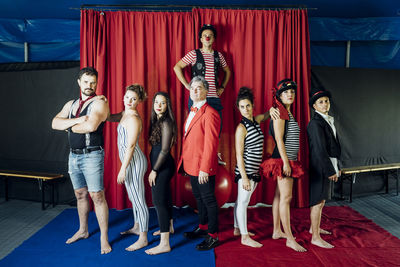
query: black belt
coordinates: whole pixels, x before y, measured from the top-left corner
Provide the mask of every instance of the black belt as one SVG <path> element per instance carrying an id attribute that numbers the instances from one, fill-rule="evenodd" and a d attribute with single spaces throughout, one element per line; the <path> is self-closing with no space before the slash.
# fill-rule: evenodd
<path id="1" fill-rule="evenodd" d="M 74 154 L 85 154 L 95 151 L 102 150 L 102 147 L 100 146 L 96 146 L 98 147 L 94 147 L 79 149 L 72 149 L 71 147 L 70 151 Z"/>

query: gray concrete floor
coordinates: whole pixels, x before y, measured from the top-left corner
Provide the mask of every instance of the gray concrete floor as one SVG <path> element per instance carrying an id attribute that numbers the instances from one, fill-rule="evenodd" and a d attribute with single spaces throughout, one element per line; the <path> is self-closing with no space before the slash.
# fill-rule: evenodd
<path id="1" fill-rule="evenodd" d="M 65 208 L 71 208 L 71 206 L 65 205 L 58 205 L 55 207 L 50 207 L 43 211 L 41 209 L 41 203 L 21 200 L 10 199 L 9 201 L 5 201 L 4 198 L 0 198 L 0 259 L 2 259 L 48 223 L 61 213 Z"/>

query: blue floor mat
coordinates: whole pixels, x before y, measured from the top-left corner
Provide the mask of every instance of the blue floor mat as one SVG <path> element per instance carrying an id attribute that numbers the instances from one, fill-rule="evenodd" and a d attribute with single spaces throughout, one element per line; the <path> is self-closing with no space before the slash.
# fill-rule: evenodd
<path id="1" fill-rule="evenodd" d="M 189 208 L 174 208 L 173 214 L 174 220 L 175 234 L 170 236 L 171 252 L 158 255 L 147 255 L 144 251 L 149 248 L 155 246 L 159 243 L 159 237 L 153 237 L 152 233 L 158 229 L 158 225 L 155 208 L 150 208 L 149 233 L 149 246 L 134 252 L 128 252 L 124 250 L 139 238 L 135 235 L 127 235 L 121 236 L 119 232 L 129 229 L 133 224 L 133 215 L 131 209 L 120 211 L 110 210 L 109 223 L 109 241 L 114 251 L 106 255 L 100 255 L 100 232 L 94 212 L 90 212 L 89 219 L 89 238 L 68 245 L 64 242 L 78 230 L 78 217 L 76 209 L 66 209 L 53 220 L 11 253 L 0 261 L 0 266 L 66 266 L 70 267 L 87 266 L 168 266 L 215 266 L 214 250 L 200 252 L 195 249 L 196 244 L 203 240 L 189 240 L 183 237 L 183 232 L 192 230 L 198 223 L 197 215 Z"/>

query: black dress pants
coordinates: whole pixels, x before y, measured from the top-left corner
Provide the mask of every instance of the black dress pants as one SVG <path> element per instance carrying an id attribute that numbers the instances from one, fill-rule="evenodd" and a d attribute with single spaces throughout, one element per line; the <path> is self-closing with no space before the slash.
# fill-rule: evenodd
<path id="1" fill-rule="evenodd" d="M 209 176 L 209 181 L 204 184 L 199 184 L 197 176 L 190 176 L 192 189 L 193 194 L 196 200 L 197 204 L 199 219 L 199 224 L 208 224 L 208 232 L 213 234 L 218 232 L 218 206 L 215 195 L 215 175 L 213 176 Z"/>

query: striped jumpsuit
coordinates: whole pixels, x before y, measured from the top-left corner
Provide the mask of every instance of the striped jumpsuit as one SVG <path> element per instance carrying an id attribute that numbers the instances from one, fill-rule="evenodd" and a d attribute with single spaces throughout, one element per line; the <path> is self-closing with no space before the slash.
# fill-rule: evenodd
<path id="1" fill-rule="evenodd" d="M 148 208 L 146 204 L 145 195 L 144 176 L 146 172 L 147 168 L 147 161 L 145 156 L 139 146 L 137 142 L 136 144 L 133 155 L 131 160 L 126 171 L 125 184 L 126 190 L 128 194 L 129 198 L 132 203 L 132 206 L 134 218 L 134 222 L 139 224 L 140 232 L 148 232 L 149 213 Z M 127 137 L 127 130 L 119 123 L 117 128 L 118 134 L 118 142 L 119 156 L 122 163 L 126 152 L 128 142 Z"/>

